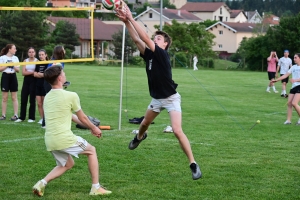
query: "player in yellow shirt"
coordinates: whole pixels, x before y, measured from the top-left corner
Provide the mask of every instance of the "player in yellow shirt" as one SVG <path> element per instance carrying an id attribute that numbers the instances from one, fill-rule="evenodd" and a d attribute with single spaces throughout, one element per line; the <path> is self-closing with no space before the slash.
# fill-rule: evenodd
<path id="1" fill-rule="evenodd" d="M 90 121 L 81 109 L 80 100 L 77 93 L 63 90 L 63 85 L 66 81 L 66 77 L 61 65 L 57 64 L 45 70 L 44 75 L 45 80 L 49 82 L 52 88 L 46 96 L 44 100 L 44 110 L 47 123 L 45 137 L 46 150 L 51 152 L 56 161 L 56 167 L 45 177 L 33 186 L 33 192 L 39 196 L 43 196 L 44 194 L 45 186 L 52 180 L 59 177 L 74 166 L 74 161 L 72 156 L 78 157 L 78 154 L 86 155 L 88 159 L 89 170 L 91 174 L 92 184 L 90 195 L 106 195 L 111 193 L 111 191 L 104 189 L 99 183 L 99 169 L 97 155 L 95 147 L 90 144 L 84 139 L 73 134 L 71 130 L 72 113 L 75 112 L 78 118 L 84 126 L 89 128 L 92 134 L 99 138 L 100 138 L 102 134 L 100 129 L 90 122 Z"/>

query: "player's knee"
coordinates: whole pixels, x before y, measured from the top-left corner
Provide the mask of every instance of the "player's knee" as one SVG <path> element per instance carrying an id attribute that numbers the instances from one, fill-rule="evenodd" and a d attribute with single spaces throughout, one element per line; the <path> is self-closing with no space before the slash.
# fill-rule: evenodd
<path id="1" fill-rule="evenodd" d="M 290 104 L 294 107 L 298 106 L 298 102 L 294 102 L 294 101 Z"/>
<path id="2" fill-rule="evenodd" d="M 6 103 L 8 101 L 8 97 L 4 96 L 2 98 L 2 102 Z"/>
<path id="3" fill-rule="evenodd" d="M 68 161 L 65 166 L 66 169 L 69 170 L 75 165 L 75 163 L 73 159 L 72 159 L 68 160 Z"/>

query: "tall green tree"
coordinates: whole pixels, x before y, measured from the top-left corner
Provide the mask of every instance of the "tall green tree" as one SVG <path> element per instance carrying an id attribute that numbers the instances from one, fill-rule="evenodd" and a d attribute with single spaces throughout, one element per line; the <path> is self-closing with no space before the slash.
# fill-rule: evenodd
<path id="1" fill-rule="evenodd" d="M 117 59 L 121 59 L 122 55 L 122 45 L 123 35 L 123 31 L 120 31 L 111 36 L 113 39 L 112 44 L 114 45 L 114 49 L 112 49 L 115 54 L 115 55 Z M 129 35 L 127 31 L 126 32 L 125 38 L 124 55 L 125 59 L 130 58 L 128 59 L 132 58 L 133 54 L 133 53 L 137 51 L 137 48 L 135 44 Z"/>
<path id="2" fill-rule="evenodd" d="M 49 27 L 45 22 L 46 17 L 42 12 L 30 11 L 2 11 L 0 14 L 0 47 L 4 47 L 6 44 L 11 43 L 15 44 L 18 50 L 16 55 L 20 57 L 19 58 L 23 59 L 24 53 L 26 54 L 28 47 L 41 48 L 49 41 L 48 31 Z"/>
<path id="3" fill-rule="evenodd" d="M 64 45 L 65 48 L 71 50 L 72 52 L 75 50 L 75 46 L 76 46 L 80 45 L 79 36 L 76 31 L 76 26 L 73 24 L 67 21 L 58 21 L 58 22 L 55 29 L 52 33 L 51 42 L 53 43 L 60 44 Z"/>
<path id="4" fill-rule="evenodd" d="M 0 0 L 0 4 L 1 6 L 10 7 L 14 7 L 18 6 L 20 7 L 25 6 L 40 7 L 44 7 L 47 1 L 48 0 Z"/>

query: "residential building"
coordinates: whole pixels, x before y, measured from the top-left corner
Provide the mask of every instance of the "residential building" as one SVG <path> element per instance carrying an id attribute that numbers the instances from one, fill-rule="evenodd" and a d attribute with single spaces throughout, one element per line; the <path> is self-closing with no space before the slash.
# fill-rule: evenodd
<path id="1" fill-rule="evenodd" d="M 216 36 L 214 39 L 215 44 L 212 49 L 215 51 L 220 53 L 219 56 L 222 57 L 227 57 L 236 52 L 241 42 L 244 38 L 247 38 L 254 37 L 255 25 L 256 24 L 250 23 L 244 23 L 224 22 L 220 22 L 220 21 L 205 29 L 210 32 Z"/>
<path id="2" fill-rule="evenodd" d="M 100 5 L 102 4 L 102 0 L 48 0 L 46 4 L 46 6 L 51 7 L 89 7 L 93 5 Z"/>
<path id="3" fill-rule="evenodd" d="M 191 13 L 192 13 L 198 17 L 203 20 L 214 20 L 228 22 L 230 21 L 230 15 L 231 11 L 230 9 L 225 3 L 221 2 L 188 2 L 183 6 L 181 8 L 182 10 L 186 10 Z"/>
<path id="4" fill-rule="evenodd" d="M 262 22 L 262 18 L 258 12 L 257 10 L 253 11 L 246 11 L 244 12 L 247 17 L 249 23 L 260 23 Z"/>
<path id="5" fill-rule="evenodd" d="M 56 17 L 47 17 L 47 22 L 50 26 L 50 30 L 54 30 L 56 25 L 58 21 L 67 21 L 75 25 L 76 27 L 76 31 L 79 36 L 79 38 L 81 45 L 75 47 L 75 51 L 72 53 L 80 57 L 87 57 L 91 55 L 91 19 L 79 18 Z M 112 25 L 103 23 L 101 20 L 95 19 L 94 20 L 94 42 L 95 56 L 96 58 L 99 54 L 100 56 L 101 43 L 105 41 L 108 42 L 110 47 L 112 47 L 111 41 L 113 40 L 112 35 L 118 32 L 123 30 L 121 25 Z M 105 53 L 109 54 L 114 55 L 114 53 L 110 51 L 109 51 Z"/>
<path id="6" fill-rule="evenodd" d="M 280 21 L 280 18 L 279 17 L 272 14 L 264 14 L 263 12 L 263 19 L 262 23 L 264 24 L 268 24 L 270 26 L 279 25 Z"/>
<path id="7" fill-rule="evenodd" d="M 247 17 L 244 12 L 243 10 L 231 10 L 230 17 L 230 22 L 241 23 L 247 22 L 248 21 Z"/>
<path id="8" fill-rule="evenodd" d="M 203 20 L 185 10 L 179 9 L 181 10 L 173 9 L 163 9 L 162 21 L 162 25 L 166 25 L 166 24 L 170 25 L 172 24 L 172 20 L 174 19 L 180 23 L 191 23 L 196 22 L 194 23 L 202 22 Z M 135 20 L 143 27 L 145 27 L 145 31 L 147 32 L 149 36 L 152 36 L 153 34 L 157 29 L 154 28 L 155 24 L 156 25 L 160 26 L 160 14 L 161 10 L 157 8 L 153 9 L 155 8 L 148 7 L 146 11 L 135 17 Z"/>

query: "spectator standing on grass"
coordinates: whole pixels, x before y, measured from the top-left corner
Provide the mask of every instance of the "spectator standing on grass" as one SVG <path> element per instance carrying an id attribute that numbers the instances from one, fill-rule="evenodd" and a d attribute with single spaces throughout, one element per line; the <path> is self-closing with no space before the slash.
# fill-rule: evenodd
<path id="1" fill-rule="evenodd" d="M 148 83 L 150 94 L 152 100 L 147 110 L 144 118 L 140 125 L 138 133 L 129 144 L 129 149 L 132 150 L 138 147 L 141 142 L 147 138 L 147 130 L 149 126 L 162 110 L 167 109 L 170 117 L 172 127 L 174 134 L 178 140 L 181 147 L 188 159 L 192 173 L 192 178 L 195 180 L 201 178 L 202 174 L 198 165 L 195 161 L 188 138 L 184 133 L 182 129 L 181 98 L 180 94 L 176 92 L 177 84 L 172 79 L 172 75 L 170 59 L 169 55 L 167 51 L 171 43 L 171 39 L 167 33 L 160 31 L 155 32 L 154 40 L 151 40 L 147 34 L 133 18 L 131 12 L 125 3 L 124 3 L 121 9 L 115 10 L 117 11 L 117 15 L 125 24 L 130 35 L 140 51 L 140 55 L 146 62 L 146 71 L 148 79 Z"/>
<path id="2" fill-rule="evenodd" d="M 41 125 L 44 117 L 43 104 L 44 98 L 46 94 L 44 87 L 44 72 L 46 69 L 48 65 L 49 64 L 37 64 L 35 68 L 34 76 L 36 79 L 36 99 L 38 106 L 38 110 L 41 118 L 38 123 Z M 42 49 L 38 51 L 39 56 L 39 60 L 42 61 L 48 60 L 47 54 L 45 50 L 43 49 Z"/>
<path id="3" fill-rule="evenodd" d="M 28 64 L 24 66 L 22 66 L 22 75 L 24 76 L 22 88 L 21 93 L 21 103 L 20 114 L 19 118 L 14 122 L 21 122 L 25 120 L 26 116 L 27 105 L 28 101 L 28 96 L 29 98 L 29 111 L 28 122 L 30 123 L 35 122 L 36 101 L 36 78 L 34 77 L 34 73 L 36 65 L 34 64 Z M 25 59 L 24 62 L 35 62 L 39 60 L 35 57 L 36 53 L 34 48 L 29 46 L 28 51 L 28 58 Z"/>
<path id="4" fill-rule="evenodd" d="M 0 66 L 0 70 L 2 73 L 1 80 L 2 102 L 2 115 L 0 118 L 0 120 L 5 120 L 6 118 L 7 104 L 8 98 L 8 94 L 10 91 L 13 104 L 14 115 L 11 118 L 12 122 L 18 119 L 18 100 L 17 96 L 18 88 L 18 82 L 16 74 L 20 69 L 19 65 L 11 64 L 13 65 L 7 66 Z M 18 57 L 14 56 L 17 50 L 15 45 L 13 44 L 7 44 L 6 47 L 1 50 L 0 56 L 0 63 L 18 63 L 19 61 Z"/>
<path id="5" fill-rule="evenodd" d="M 294 56 L 294 59 L 295 65 L 294 65 L 290 68 L 286 74 L 277 79 L 273 80 L 270 81 L 273 82 L 273 83 L 278 81 L 283 80 L 290 76 L 291 73 L 292 75 L 292 80 L 291 78 L 292 87 L 289 94 L 288 98 L 287 107 L 288 105 L 287 114 L 287 120 L 283 123 L 286 125 L 291 124 L 292 112 L 293 107 L 294 107 L 299 117 L 299 119 L 296 125 L 300 125 L 300 108 L 299 104 L 300 98 L 300 53 L 296 53 Z"/>
<path id="6" fill-rule="evenodd" d="M 194 54 L 193 63 L 193 70 L 198 70 L 197 66 L 196 66 L 198 62 L 197 56 L 195 55 Z"/>
<path id="7" fill-rule="evenodd" d="M 268 69 L 267 67 L 269 81 L 270 81 L 268 86 L 266 92 L 270 93 L 270 89 L 272 86 L 272 88 L 274 92 L 274 93 L 278 93 L 278 91 L 276 89 L 274 83 L 270 80 L 274 80 L 275 79 L 276 71 L 276 62 L 278 62 L 278 58 L 276 53 L 275 51 L 271 51 L 270 55 L 267 59 L 268 65 Z"/>
<path id="8" fill-rule="evenodd" d="M 72 112 L 75 112 L 82 124 L 90 129 L 91 133 L 97 137 L 100 138 L 102 134 L 100 129 L 96 126 L 92 124 L 81 108 L 80 101 L 77 93 L 64 90 L 63 85 L 66 81 L 66 77 L 61 65 L 54 65 L 44 71 L 44 79 L 51 84 L 52 88 L 46 96 L 44 102 L 44 111 L 47 125 L 45 135 L 45 142 L 47 150 L 51 152 L 56 161 L 56 167 L 33 186 L 33 193 L 39 196 L 43 196 L 47 184 L 51 181 L 59 177 L 74 166 L 74 161 L 72 156 L 78 157 L 79 153 L 87 156 L 89 169 L 91 175 L 92 183 L 91 189 L 89 195 L 107 195 L 112 192 L 103 188 L 99 183 L 99 166 L 95 147 L 88 143 L 86 140 L 79 136 L 74 135 L 71 129 Z"/>
<path id="9" fill-rule="evenodd" d="M 289 56 L 289 52 L 288 50 L 284 50 L 284 56 L 280 58 L 278 63 L 276 75 L 276 78 L 278 78 L 278 73 L 280 68 L 280 76 L 282 76 L 287 73 L 290 68 L 291 66 L 292 68 L 292 60 L 287 56 Z M 287 98 L 289 96 L 286 93 L 286 84 L 288 83 L 289 79 L 289 77 L 286 77 L 288 78 L 282 80 L 282 88 L 281 97 L 283 97 Z"/>

